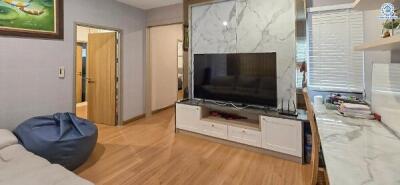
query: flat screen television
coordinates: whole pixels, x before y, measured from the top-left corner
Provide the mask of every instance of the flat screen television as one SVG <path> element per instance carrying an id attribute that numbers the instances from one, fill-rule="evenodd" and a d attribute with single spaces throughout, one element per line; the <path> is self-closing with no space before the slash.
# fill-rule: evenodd
<path id="1" fill-rule="evenodd" d="M 277 107 L 277 74 L 276 53 L 241 53 L 237 54 L 194 54 L 194 73 L 193 77 L 194 91 L 194 98 L 198 99 L 218 101 L 249 105 L 253 105 L 271 107 Z"/>

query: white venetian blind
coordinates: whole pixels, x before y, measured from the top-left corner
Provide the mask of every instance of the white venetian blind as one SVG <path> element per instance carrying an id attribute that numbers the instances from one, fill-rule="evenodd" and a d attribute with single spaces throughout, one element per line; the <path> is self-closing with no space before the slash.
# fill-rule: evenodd
<path id="1" fill-rule="evenodd" d="M 347 9 L 340 10 L 322 11 L 309 13 L 309 22 L 308 26 L 309 34 L 309 77 L 308 86 L 312 89 L 316 90 L 329 91 L 364 92 L 364 66 L 363 64 L 364 56 L 363 52 L 357 52 L 353 51 L 353 47 L 362 43 L 364 38 L 363 31 L 363 13 Z"/>

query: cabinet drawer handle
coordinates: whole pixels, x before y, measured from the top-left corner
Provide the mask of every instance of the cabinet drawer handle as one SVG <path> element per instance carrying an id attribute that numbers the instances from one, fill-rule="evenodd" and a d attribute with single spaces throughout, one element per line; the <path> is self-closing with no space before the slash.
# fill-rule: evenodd
<path id="1" fill-rule="evenodd" d="M 213 124 L 210 126 L 215 127 L 215 125 Z"/>

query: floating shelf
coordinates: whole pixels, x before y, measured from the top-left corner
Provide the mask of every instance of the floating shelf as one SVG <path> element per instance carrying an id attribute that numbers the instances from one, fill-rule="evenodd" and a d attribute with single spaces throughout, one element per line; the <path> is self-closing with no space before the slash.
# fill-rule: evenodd
<path id="1" fill-rule="evenodd" d="M 387 38 L 381 38 L 381 39 L 370 42 L 365 43 L 361 45 L 354 47 L 354 50 L 357 51 L 381 51 L 396 50 L 400 50 L 400 35 L 396 35 L 398 36 L 395 36 Z"/>
<path id="2" fill-rule="evenodd" d="M 380 9 L 383 3 L 388 2 L 387 0 L 355 0 L 355 2 L 353 4 L 353 9 L 361 11 L 370 10 L 375 10 Z"/>

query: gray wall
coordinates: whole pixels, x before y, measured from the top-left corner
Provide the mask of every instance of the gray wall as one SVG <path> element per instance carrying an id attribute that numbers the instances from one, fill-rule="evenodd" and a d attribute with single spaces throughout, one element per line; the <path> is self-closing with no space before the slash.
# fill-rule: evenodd
<path id="1" fill-rule="evenodd" d="M 0 128 L 5 128 L 12 129 L 23 120 L 33 116 L 51 114 L 57 112 L 63 112 L 72 111 L 74 106 L 73 99 L 73 64 L 74 22 L 80 22 L 118 28 L 123 30 L 122 40 L 123 46 L 123 119 L 125 120 L 144 113 L 144 66 L 145 12 L 139 9 L 134 8 L 109 0 L 65 0 L 65 24 L 65 38 L 63 41 L 53 40 L 46 40 L 6 37 L 0 37 Z M 57 78 L 58 66 L 64 66 L 66 70 L 66 78 L 62 80 Z"/>
<path id="2" fill-rule="evenodd" d="M 391 51 L 365 51 L 364 65 L 365 83 L 365 87 L 366 97 L 368 101 L 371 101 L 372 87 L 372 79 L 373 63 L 390 63 L 391 59 Z M 379 39 L 382 33 L 382 21 L 378 18 L 380 14 L 378 10 L 373 10 L 369 11 L 364 11 L 364 42 L 372 42 L 375 40 Z"/>
<path id="3" fill-rule="evenodd" d="M 183 23 L 183 4 L 177 4 L 173 5 L 151 9 L 146 11 L 146 18 L 147 26 L 152 26 L 165 25 L 179 23 Z"/>

